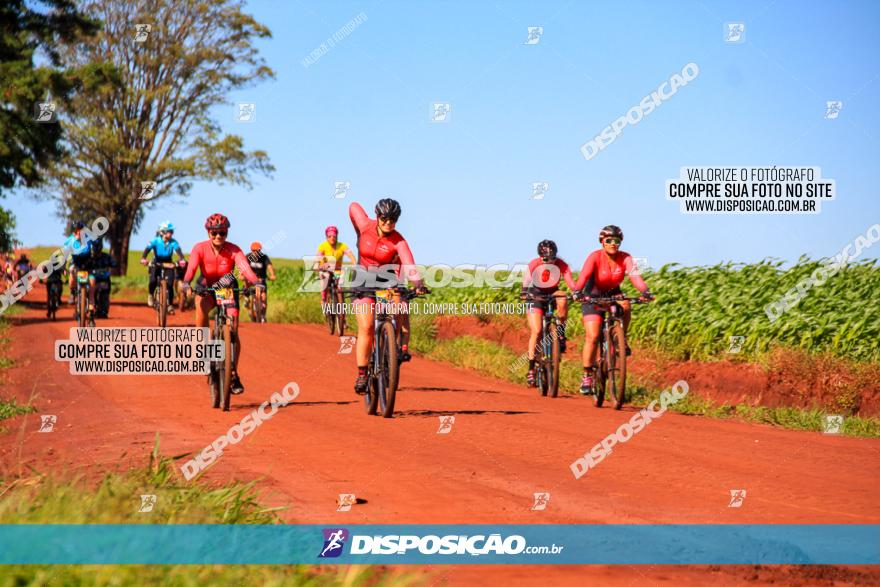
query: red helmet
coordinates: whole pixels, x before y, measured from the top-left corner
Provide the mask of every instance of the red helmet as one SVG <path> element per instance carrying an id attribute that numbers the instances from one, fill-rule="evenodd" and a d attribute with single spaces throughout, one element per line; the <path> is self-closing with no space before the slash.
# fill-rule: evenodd
<path id="1" fill-rule="evenodd" d="M 252 251 L 258 251 L 262 249 L 262 246 L 260 242 L 256 241 L 252 243 L 251 242 L 250 249 Z"/>
<path id="2" fill-rule="evenodd" d="M 230 224 L 229 219 L 225 216 L 219 213 L 215 213 L 210 216 L 206 219 L 205 225 L 205 229 L 209 230 L 224 229 L 230 229 Z"/>
<path id="3" fill-rule="evenodd" d="M 618 238 L 622 241 L 624 237 L 622 230 L 618 226 L 614 225 L 607 225 L 600 230 L 599 236 L 599 240 L 602 241 L 605 237 L 609 237 L 609 236 Z"/>
<path id="4" fill-rule="evenodd" d="M 336 226 L 330 225 L 325 230 L 325 236 L 331 234 L 331 233 L 339 235 L 338 234 L 339 230 Z"/>

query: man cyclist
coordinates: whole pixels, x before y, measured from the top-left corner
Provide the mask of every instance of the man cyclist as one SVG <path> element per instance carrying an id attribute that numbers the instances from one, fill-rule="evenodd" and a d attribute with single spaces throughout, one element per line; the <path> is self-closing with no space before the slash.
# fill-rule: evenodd
<path id="1" fill-rule="evenodd" d="M 396 229 L 396 224 L 401 214 L 401 208 L 398 202 L 389 198 L 379 200 L 375 207 L 376 220 L 370 219 L 360 204 L 353 202 L 349 208 L 350 218 L 357 234 L 358 264 L 363 270 L 375 272 L 381 265 L 398 264 L 395 274 L 399 283 L 404 269 L 406 279 L 413 284 L 418 294 L 427 292 L 415 267 L 413 256 L 405 239 Z M 358 331 L 356 346 L 356 357 L 358 373 L 355 385 L 356 394 L 366 394 L 368 383 L 366 373 L 374 334 L 374 306 L 368 306 L 369 310 L 355 311 L 357 317 Z M 408 350 L 409 334 L 408 312 L 404 311 L 399 322 L 400 332 L 398 336 L 401 344 L 399 356 L 402 362 L 409 361 L 411 356 Z M 374 297 L 365 296 L 354 300 L 354 304 L 370 304 L 374 302 Z M 395 296 L 393 302 L 398 305 L 400 296 Z"/>
<path id="2" fill-rule="evenodd" d="M 250 252 L 246 257 L 251 268 L 258 278 L 260 283 L 265 285 L 267 278 L 272 281 L 276 281 L 276 276 L 273 265 L 268 255 L 262 252 L 262 247 L 261 243 L 257 241 L 250 244 Z M 265 288 L 261 292 L 262 303 L 264 308 L 264 314 L 268 310 L 267 299 L 267 292 Z"/>
<path id="3" fill-rule="evenodd" d="M 74 223 L 73 233 L 64 241 L 64 248 L 72 251 L 69 278 L 69 288 L 70 292 L 69 303 L 70 305 L 74 304 L 74 293 L 76 290 L 75 278 L 77 270 L 88 270 L 92 240 L 88 239 L 83 239 L 82 231 L 85 227 L 84 221 L 78 221 Z M 92 299 L 89 303 L 93 303 Z"/>
<path id="4" fill-rule="evenodd" d="M 330 277 L 330 271 L 334 272 L 338 275 L 341 270 L 344 259 L 347 256 L 353 264 L 357 262 L 353 253 L 346 244 L 338 240 L 338 228 L 332 225 L 325 228 L 325 234 L 326 240 L 318 246 L 318 261 L 314 264 L 313 269 L 321 271 L 322 288 L 321 293 L 322 304 L 327 302 L 327 288 Z"/>
<path id="5" fill-rule="evenodd" d="M 185 259 L 181 248 L 177 240 L 173 236 L 175 227 L 171 222 L 167 221 L 159 225 L 157 235 L 148 244 L 144 250 L 140 263 L 145 266 L 149 263 L 147 259 L 151 251 L 155 258 L 150 266 L 149 277 L 149 288 L 147 304 L 150 308 L 154 307 L 154 294 L 159 282 L 162 263 L 172 263 L 175 251 L 181 260 Z M 170 279 L 167 283 L 167 298 L 169 307 L 168 312 L 173 315 L 174 283 Z"/>
<path id="6" fill-rule="evenodd" d="M 523 274 L 522 293 L 525 297 L 530 294 L 550 295 L 554 297 L 549 302 L 555 304 L 556 312 L 562 326 L 559 336 L 560 352 L 564 353 L 566 348 L 565 327 L 567 316 L 567 300 L 565 292 L 558 289 L 562 278 L 573 292 L 577 289 L 569 265 L 557 255 L 558 250 L 555 242 L 551 240 L 542 240 L 537 247 L 538 257 L 529 262 L 527 271 Z M 527 375 L 527 383 L 529 387 L 535 387 L 535 351 L 540 333 L 544 314 L 548 309 L 548 300 L 529 300 L 527 319 L 530 331 L 527 354 L 529 361 Z"/>
<path id="7" fill-rule="evenodd" d="M 95 240 L 91 249 L 91 257 L 89 263 L 90 274 L 89 277 L 93 299 L 99 284 L 106 286 L 107 294 L 107 307 L 102 307 L 96 308 L 96 317 L 101 318 L 107 318 L 109 310 L 109 298 L 111 287 L 110 274 L 110 270 L 116 266 L 116 261 L 111 255 L 103 251 L 103 239 L 99 238 Z"/>
<path id="8" fill-rule="evenodd" d="M 232 272 L 236 267 L 242 273 L 249 284 L 254 285 L 258 280 L 241 249 L 226 240 L 230 226 L 229 219 L 222 214 L 216 213 L 208 217 L 204 225 L 210 239 L 197 243 L 192 249 L 183 283 L 184 290 L 188 290 L 198 268 L 207 286 L 212 286 L 219 283 L 221 287 L 237 288 L 237 281 Z M 242 346 L 237 330 L 238 322 L 239 300 L 236 292 L 235 297 L 235 308 L 230 310 L 232 333 L 235 344 L 235 351 L 232 361 L 233 368 L 231 390 L 232 394 L 240 394 L 245 390 L 238 373 L 238 363 Z M 217 304 L 214 295 L 196 295 L 196 327 L 207 327 L 211 309 Z"/>
<path id="9" fill-rule="evenodd" d="M 585 291 L 587 295 L 579 295 L 578 299 L 582 300 L 582 316 L 585 333 L 585 341 L 582 358 L 584 371 L 580 391 L 581 395 L 591 395 L 596 366 L 597 341 L 605 313 L 594 306 L 590 301 L 590 297 L 622 296 L 621 283 L 627 275 L 631 283 L 641 294 L 641 300 L 650 301 L 655 298 L 650 292 L 647 285 L 638 273 L 632 257 L 619 249 L 624 236 L 622 231 L 617 225 L 607 225 L 599 232 L 599 238 L 602 248 L 591 253 L 585 261 L 575 287 L 578 292 Z M 627 330 L 631 314 L 631 304 L 626 301 L 618 302 L 624 313 L 623 319 L 624 333 Z M 627 342 L 626 355 L 632 354 Z"/>

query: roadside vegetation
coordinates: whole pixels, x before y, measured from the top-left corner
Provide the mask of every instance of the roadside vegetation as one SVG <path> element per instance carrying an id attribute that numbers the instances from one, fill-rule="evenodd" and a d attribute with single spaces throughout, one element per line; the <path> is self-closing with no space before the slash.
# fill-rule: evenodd
<path id="1" fill-rule="evenodd" d="M 266 508 L 260 504 L 254 483 L 231 482 L 217 487 L 183 482 L 175 471 L 172 460 L 159 455 L 158 440 L 147 466 L 142 469 L 105 475 L 96 485 L 82 478 L 62 479 L 50 475 L 0 480 L 0 524 L 279 524 L 278 508 Z M 414 576 L 378 567 L 355 566 L 211 565 L 17 565 L 3 567 L 0 586 L 37 585 L 175 585 L 184 586 L 217 585 L 286 585 L 407 586 L 419 583 Z M 153 511 L 140 513 L 141 495 L 156 495 Z"/>

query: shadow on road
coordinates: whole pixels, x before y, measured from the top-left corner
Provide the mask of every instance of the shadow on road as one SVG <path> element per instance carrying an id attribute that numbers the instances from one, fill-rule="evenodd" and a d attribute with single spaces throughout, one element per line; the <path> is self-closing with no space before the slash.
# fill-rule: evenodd
<path id="1" fill-rule="evenodd" d="M 451 415 L 515 415 L 530 414 L 534 412 L 523 411 L 503 410 L 410 410 L 408 411 L 400 411 L 395 413 L 395 417 L 435 417 Z"/>
<path id="2" fill-rule="evenodd" d="M 454 392 L 484 393 L 493 394 L 501 393 L 499 391 L 474 389 L 465 389 L 441 387 L 428 387 L 408 386 L 398 387 L 398 391 L 431 391 Z"/>
<path id="3" fill-rule="evenodd" d="M 344 405 L 358 403 L 356 400 L 346 401 L 325 401 L 299 402 L 294 400 L 286 405 L 272 404 L 279 409 L 283 409 L 298 406 L 334 405 Z M 253 410 L 259 408 L 262 404 L 262 402 L 258 403 L 236 404 L 230 405 L 230 411 L 247 410 Z"/>

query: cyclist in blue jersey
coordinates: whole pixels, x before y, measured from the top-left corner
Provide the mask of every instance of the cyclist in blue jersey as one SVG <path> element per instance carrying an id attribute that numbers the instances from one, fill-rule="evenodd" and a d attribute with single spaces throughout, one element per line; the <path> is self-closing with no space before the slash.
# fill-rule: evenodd
<path id="1" fill-rule="evenodd" d="M 172 263 L 175 251 L 181 260 L 186 260 L 177 240 L 173 238 L 174 226 L 171 222 L 166 221 L 158 226 L 158 236 L 151 240 L 145 249 L 141 261 L 141 265 L 147 265 L 150 252 L 154 253 L 154 263 L 150 269 L 149 283 L 148 306 L 153 308 L 154 300 L 153 296 L 159 280 L 158 263 Z M 174 286 L 173 281 L 169 281 L 167 298 L 170 306 L 169 313 L 173 313 L 173 304 Z"/>
<path id="2" fill-rule="evenodd" d="M 77 221 L 74 225 L 73 233 L 64 241 L 64 247 L 71 251 L 71 261 L 69 277 L 69 288 L 70 292 L 69 303 L 70 305 L 74 304 L 75 281 L 75 277 L 77 269 L 86 270 L 89 268 L 90 255 L 92 242 L 89 238 L 83 238 L 82 231 L 85 227 L 85 223 L 81 221 Z"/>

